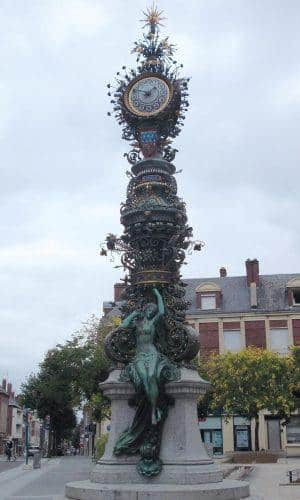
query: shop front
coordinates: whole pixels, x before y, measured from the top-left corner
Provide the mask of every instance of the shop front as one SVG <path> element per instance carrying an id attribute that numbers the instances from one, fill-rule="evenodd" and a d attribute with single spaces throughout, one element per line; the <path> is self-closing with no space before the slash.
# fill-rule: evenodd
<path id="1" fill-rule="evenodd" d="M 298 457 L 300 456 L 300 415 L 293 415 L 290 419 L 286 427 L 286 450 L 287 456 Z"/>
<path id="2" fill-rule="evenodd" d="M 243 417 L 235 416 L 233 419 L 234 441 L 234 451 L 251 451 L 252 447 L 251 446 L 251 423 L 250 419 Z"/>
<path id="3" fill-rule="evenodd" d="M 222 425 L 222 421 L 221 417 L 208 417 L 199 419 L 199 427 L 202 439 L 207 448 L 211 448 L 214 455 L 218 455 L 223 454 L 223 442 Z"/>

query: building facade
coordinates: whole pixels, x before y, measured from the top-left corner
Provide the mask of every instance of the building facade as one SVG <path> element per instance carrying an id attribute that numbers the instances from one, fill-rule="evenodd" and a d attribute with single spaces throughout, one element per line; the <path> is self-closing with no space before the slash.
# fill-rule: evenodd
<path id="1" fill-rule="evenodd" d="M 13 451 L 14 455 L 19 455 L 22 453 L 23 443 L 23 410 L 16 397 L 14 392 L 12 390 L 12 384 L 8 382 L 7 391 L 9 396 L 7 418 L 7 436 L 12 440 L 13 444 Z"/>
<path id="2" fill-rule="evenodd" d="M 300 274 L 259 275 L 259 261 L 248 259 L 245 264 L 245 276 L 228 277 L 225 268 L 221 268 L 218 278 L 187 279 L 187 298 L 191 303 L 186 320 L 199 332 L 200 344 L 200 354 L 205 357 L 215 353 L 223 353 L 227 351 L 239 351 L 248 346 L 264 348 L 284 355 L 288 353 L 291 345 L 300 346 Z M 200 421 L 199 425 L 203 440 L 213 448 L 214 453 L 223 453 L 235 451 L 250 451 L 254 442 L 255 422 L 237 415 L 227 421 L 220 416 L 212 416 Z M 291 455 L 300 454 L 300 416 L 294 415 L 287 426 L 277 418 L 267 412 L 261 412 L 260 417 L 259 448 L 276 452 L 283 451 Z"/>
<path id="3" fill-rule="evenodd" d="M 0 454 L 4 454 L 5 443 L 7 439 L 8 436 L 7 431 L 7 422 L 8 410 L 9 396 L 7 390 L 7 381 L 3 378 L 2 385 L 0 385 Z"/>
<path id="4" fill-rule="evenodd" d="M 248 259 L 245 264 L 245 275 L 229 277 L 225 268 L 220 268 L 219 277 L 195 279 L 186 279 L 186 297 L 190 304 L 186 320 L 199 332 L 200 348 L 200 356 L 207 357 L 214 353 L 223 353 L 227 351 L 238 351 L 248 346 L 264 348 L 284 355 L 288 353 L 291 345 L 300 346 L 300 274 L 260 275 L 258 259 Z M 217 454 L 235 451 L 250 451 L 254 442 L 255 423 L 238 415 L 226 420 L 220 416 L 212 416 L 198 422 L 203 440 Z M 300 455 L 300 415 L 294 415 L 288 425 L 282 425 L 281 420 L 263 411 L 260 415 L 259 436 L 259 448 L 276 452 L 283 451 L 293 455 Z M 121 299 L 121 294 L 124 287 L 124 283 L 117 283 L 114 288 L 114 302 L 104 302 L 103 307 L 104 315 L 119 315 L 118 305 Z"/>

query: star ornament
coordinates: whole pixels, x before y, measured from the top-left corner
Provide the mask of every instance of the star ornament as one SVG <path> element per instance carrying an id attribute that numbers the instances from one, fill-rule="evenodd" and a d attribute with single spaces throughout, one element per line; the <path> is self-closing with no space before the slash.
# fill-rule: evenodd
<path id="1" fill-rule="evenodd" d="M 151 7 L 146 9 L 146 11 L 143 11 L 145 18 L 140 21 L 144 23 L 144 27 L 148 26 L 153 27 L 158 26 L 162 26 L 164 25 L 160 22 L 162 21 L 166 19 L 166 18 L 162 16 L 164 10 L 160 11 L 158 10 L 156 5 L 154 3 Z"/>

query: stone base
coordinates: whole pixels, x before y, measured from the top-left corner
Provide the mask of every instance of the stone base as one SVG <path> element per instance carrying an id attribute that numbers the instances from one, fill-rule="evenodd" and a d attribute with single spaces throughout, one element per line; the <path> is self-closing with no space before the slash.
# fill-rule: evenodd
<path id="1" fill-rule="evenodd" d="M 100 384 L 104 394 L 110 398 L 112 403 L 111 429 L 103 456 L 91 472 L 89 481 L 70 483 L 66 485 L 66 497 L 78 500 L 239 500 L 243 498 L 249 498 L 249 484 L 241 481 L 223 480 L 223 474 L 221 470 L 208 455 L 202 442 L 198 425 L 197 410 L 197 398 L 206 391 L 207 383 L 201 379 L 196 371 L 181 367 L 181 377 L 179 381 L 166 384 L 166 392 L 174 399 L 174 405 L 169 408 L 169 413 L 163 428 L 160 455 L 163 465 L 162 472 L 157 476 L 148 479 L 138 474 L 136 466 L 140 456 L 115 456 L 113 452 L 116 440 L 122 431 L 130 426 L 134 417 L 135 409 L 128 405 L 128 401 L 134 394 L 134 387 L 129 382 L 120 382 L 120 370 L 114 370 L 106 381 Z"/>
<path id="2" fill-rule="evenodd" d="M 94 483 L 90 481 L 80 481 L 66 484 L 66 494 L 67 498 L 79 500 L 236 500 L 245 499 L 250 500 L 248 483 L 241 481 L 225 480 L 219 483 L 212 483 L 199 485 L 137 484 L 104 484 Z"/>
<path id="3" fill-rule="evenodd" d="M 107 484 L 128 484 L 132 483 L 137 484 L 174 484 L 189 485 L 216 482 L 221 482 L 223 479 L 223 473 L 215 464 L 197 461 L 197 463 L 188 463 L 180 464 L 164 462 L 162 472 L 156 478 L 151 478 L 141 477 L 137 471 L 135 464 L 117 463 L 106 464 L 102 462 L 96 465 L 90 474 L 90 478 L 92 482 Z"/>
<path id="4" fill-rule="evenodd" d="M 162 472 L 154 478 L 146 478 L 138 474 L 136 465 L 140 457 L 115 456 L 113 451 L 116 440 L 122 431 L 131 424 L 135 413 L 135 408 L 128 406 L 128 400 L 134 393 L 134 388 L 130 383 L 120 382 L 120 370 L 114 370 L 106 381 L 100 384 L 104 392 L 112 401 L 112 410 L 111 429 L 103 456 L 91 472 L 90 478 L 92 482 L 104 484 L 151 484 L 177 484 L 186 485 L 221 482 L 223 478 L 222 472 L 208 455 L 202 443 L 197 418 L 197 399 L 199 395 L 205 393 L 208 383 L 201 379 L 196 371 L 181 367 L 181 379 L 177 382 L 171 382 L 166 385 L 166 391 L 174 400 L 174 405 L 170 407 L 168 416 L 164 424 L 160 454 L 163 465 Z"/>

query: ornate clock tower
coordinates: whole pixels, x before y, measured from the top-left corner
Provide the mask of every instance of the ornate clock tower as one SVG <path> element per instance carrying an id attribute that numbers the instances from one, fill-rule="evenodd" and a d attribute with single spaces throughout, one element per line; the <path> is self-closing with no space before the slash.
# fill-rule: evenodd
<path id="1" fill-rule="evenodd" d="M 116 76 L 114 85 L 108 84 L 108 93 L 113 108 L 109 115 L 113 114 L 123 129 L 123 139 L 130 142 L 131 150 L 124 155 L 131 165 L 125 203 L 121 203 L 121 222 L 125 230 L 120 237 L 109 233 L 101 249 L 102 256 L 114 251 L 120 254 L 125 273 L 120 326 L 110 333 L 105 340 L 105 350 L 113 365 L 113 369 L 107 381 L 100 384 L 102 391 L 112 402 L 111 430 L 104 454 L 91 474 L 91 482 L 67 484 L 66 493 L 70 498 L 127 499 L 131 498 L 164 500 L 171 499 L 190 500 L 212 498 L 235 500 L 246 497 L 249 490 L 246 483 L 235 482 L 234 487 L 223 479 L 222 473 L 207 454 L 201 440 L 197 422 L 197 397 L 206 391 L 208 383 L 201 379 L 192 363 L 199 350 L 198 335 L 184 320 L 188 303 L 185 299 L 185 285 L 181 278 L 180 270 L 188 250 L 201 250 L 202 243 L 192 241 L 192 229 L 187 222 L 185 203 L 178 195 L 173 162 L 177 150 L 171 147 L 172 140 L 180 133 L 188 106 L 188 80 L 180 76 L 181 66 L 173 59 L 174 47 L 167 38 L 160 38 L 159 30 L 163 15 L 154 6 L 145 12 L 144 26 L 147 30 L 142 39 L 136 43 L 132 52 L 137 55 L 137 69 L 129 69 L 124 66 Z"/>
<path id="2" fill-rule="evenodd" d="M 185 253 L 193 249 L 200 250 L 203 243 L 191 241 L 192 229 L 187 223 L 185 203 L 177 194 L 177 183 L 175 177 L 175 166 L 171 163 L 175 156 L 177 150 L 171 147 L 172 139 L 178 135 L 183 124 L 184 114 L 188 107 L 188 79 L 179 77 L 180 67 L 173 58 L 174 46 L 169 43 L 168 38 L 159 38 L 159 26 L 162 20 L 162 14 L 154 7 L 145 13 L 145 25 L 149 30 L 140 41 L 136 42 L 133 51 L 137 56 L 138 67 L 134 70 L 123 67 L 123 74 L 117 72 L 115 89 L 110 83 L 108 86 L 113 108 L 112 112 L 123 129 L 123 138 L 130 142 L 132 149 L 124 155 L 132 166 L 126 200 L 121 206 L 121 222 L 124 226 L 124 233 L 120 238 L 111 234 L 107 236 L 106 242 L 102 247 L 101 254 L 106 255 L 108 251 L 119 252 L 126 275 L 125 279 L 127 286 L 124 294 L 123 315 L 142 307 L 152 298 L 151 287 L 157 286 L 164 300 L 165 310 L 163 321 L 158 325 L 161 335 L 156 335 L 155 343 L 161 352 L 177 363 L 190 361 L 198 352 L 198 341 L 196 333 L 185 323 L 185 311 L 188 305 L 184 298 L 184 284 L 181 280 L 180 268 L 185 260 Z M 106 343 L 107 354 L 116 361 L 126 363 L 132 355 L 132 349 L 119 349 L 120 336 L 117 330 L 109 336 Z M 131 333 L 127 331 L 130 343 L 132 339 Z"/>

